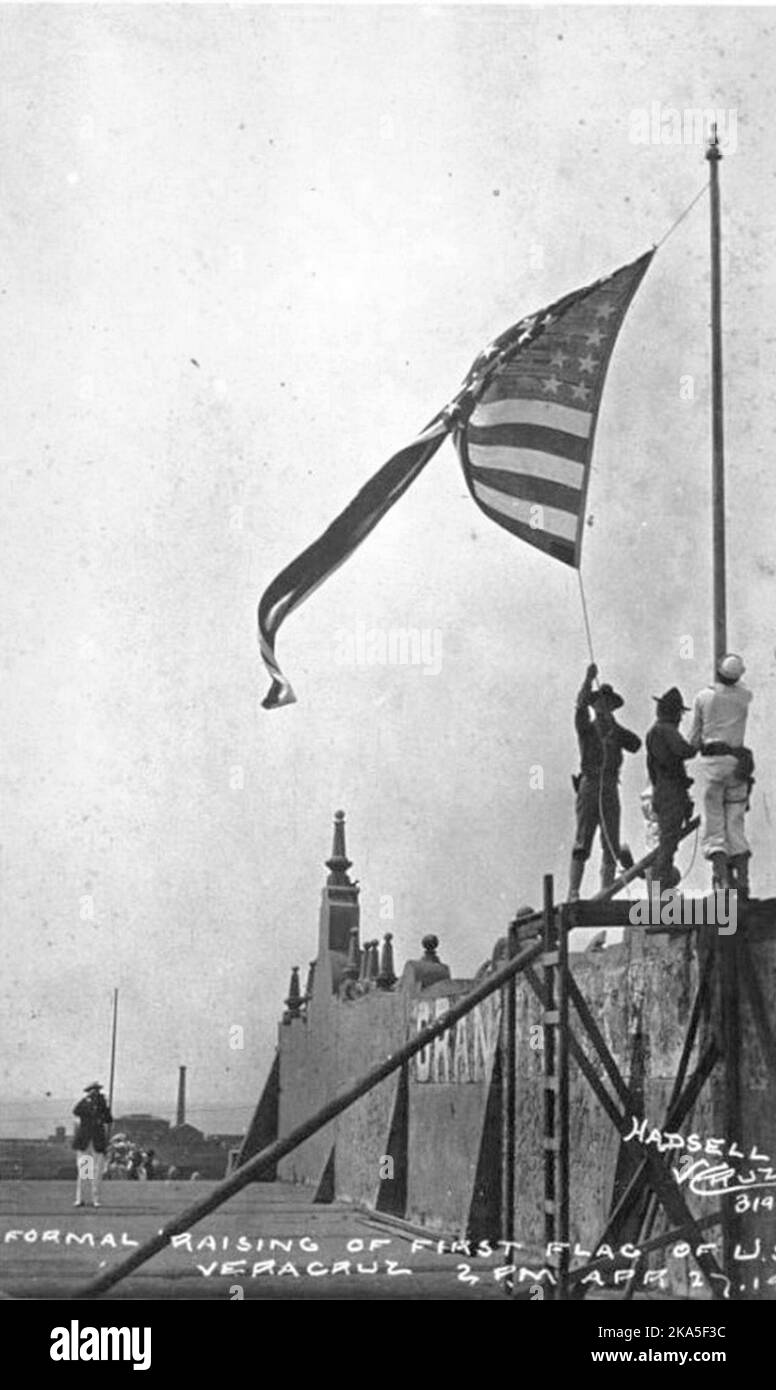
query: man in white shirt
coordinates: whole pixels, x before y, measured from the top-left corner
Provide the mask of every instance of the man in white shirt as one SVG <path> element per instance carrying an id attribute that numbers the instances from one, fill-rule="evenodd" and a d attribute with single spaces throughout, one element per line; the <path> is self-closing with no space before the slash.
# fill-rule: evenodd
<path id="1" fill-rule="evenodd" d="M 751 853 L 744 826 L 750 791 L 751 755 L 744 745 L 748 710 L 753 694 L 741 681 L 745 668 L 741 656 L 726 653 L 719 662 L 716 682 L 702 690 L 695 698 L 689 742 L 701 752 L 704 773 L 702 851 L 712 864 L 714 887 L 736 887 L 744 898 L 749 893 L 748 862 Z"/>

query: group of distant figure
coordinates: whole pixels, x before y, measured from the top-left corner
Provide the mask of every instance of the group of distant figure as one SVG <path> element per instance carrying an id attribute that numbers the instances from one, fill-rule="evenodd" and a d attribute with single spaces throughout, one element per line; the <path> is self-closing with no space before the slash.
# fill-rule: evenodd
<path id="1" fill-rule="evenodd" d="M 149 1180 L 167 1175 L 167 1169 L 162 1169 L 155 1157 L 154 1149 L 144 1150 L 125 1135 L 119 1134 L 111 1138 L 107 1149 L 105 1171 L 104 1175 L 106 1179 Z"/>
<path id="2" fill-rule="evenodd" d="M 642 806 L 656 858 L 644 875 L 663 891 L 674 888 L 681 878 L 674 864 L 677 845 L 695 815 L 686 763 L 697 756 L 701 759 L 701 850 L 711 867 L 713 889 L 735 888 L 744 901 L 750 894 L 749 863 L 751 852 L 744 828 L 754 776 L 754 758 L 745 742 L 747 715 L 753 692 L 742 682 L 745 666 L 741 656 L 728 652 L 718 661 L 715 682 L 697 693 L 688 740 L 680 732 L 681 719 L 689 710 L 677 686 L 656 697 L 656 719 L 645 736 L 649 785 L 642 795 Z M 641 737 L 620 725 L 613 715 L 625 702 L 609 683 L 596 686 L 598 667 L 591 662 L 576 700 L 575 723 L 581 758 L 580 773 L 572 779 L 576 795 L 576 834 L 571 858 L 568 901 L 577 901 L 596 832 L 600 835 L 602 852 L 601 891 L 607 891 L 614 882 L 618 863 L 623 871 L 634 869 L 633 855 L 620 838 L 619 776 L 624 753 L 636 754 L 642 746 Z"/>

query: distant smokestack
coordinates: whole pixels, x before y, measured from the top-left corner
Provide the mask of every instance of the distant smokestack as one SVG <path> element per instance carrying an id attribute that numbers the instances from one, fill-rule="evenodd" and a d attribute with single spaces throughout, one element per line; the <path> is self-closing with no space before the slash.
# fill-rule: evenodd
<path id="1" fill-rule="evenodd" d="M 179 1066 L 179 1073 L 178 1094 L 177 1103 L 176 1126 L 181 1126 L 185 1123 L 186 1101 L 186 1066 Z"/>

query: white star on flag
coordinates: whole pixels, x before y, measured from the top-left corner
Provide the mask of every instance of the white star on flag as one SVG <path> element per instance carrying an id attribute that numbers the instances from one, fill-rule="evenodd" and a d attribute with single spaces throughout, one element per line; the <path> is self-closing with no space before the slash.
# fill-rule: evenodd
<path id="1" fill-rule="evenodd" d="M 598 359 L 595 359 L 589 354 L 584 357 L 579 359 L 579 367 L 580 371 L 590 374 L 594 371 L 594 369 L 598 364 Z"/>
<path id="2" fill-rule="evenodd" d="M 629 266 L 552 306 L 552 312 L 537 315 L 537 328 L 530 342 L 513 353 L 483 389 L 466 425 L 458 432 L 457 443 L 466 479 L 475 501 L 490 518 L 526 542 L 573 566 L 580 563 L 584 513 L 594 435 L 605 375 L 620 325 L 651 258 L 650 253 Z"/>

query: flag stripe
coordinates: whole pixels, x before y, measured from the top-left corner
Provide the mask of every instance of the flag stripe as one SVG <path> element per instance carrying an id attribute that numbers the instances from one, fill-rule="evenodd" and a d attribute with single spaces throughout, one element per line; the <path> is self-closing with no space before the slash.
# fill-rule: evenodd
<path id="1" fill-rule="evenodd" d="M 272 679 L 271 687 L 262 704 L 267 709 L 295 702 L 294 692 L 278 665 L 274 650 L 275 636 L 284 619 L 348 558 L 407 489 L 436 452 L 451 428 L 451 419 L 439 416 L 434 419 L 424 432 L 381 467 L 320 537 L 309 546 L 275 578 L 262 595 L 258 611 L 259 640 L 262 657 Z"/>
<path id="2" fill-rule="evenodd" d="M 526 524 L 496 511 L 484 499 L 476 498 L 477 502 L 484 514 L 515 536 L 568 565 L 574 566 L 576 561 L 575 543 L 533 528 Z"/>
<path id="3" fill-rule="evenodd" d="M 514 497 L 481 483 L 473 478 L 472 483 L 473 490 L 477 499 L 485 503 L 496 513 L 522 523 L 528 531 L 542 531 L 554 537 L 574 542 L 576 537 L 577 525 L 577 516 L 566 511 L 548 507 L 540 507 L 537 514 L 536 504 Z M 539 522 L 534 527 L 530 526 L 532 521 Z"/>
<path id="4" fill-rule="evenodd" d="M 563 431 L 586 439 L 590 433 L 592 418 L 591 413 L 548 401 L 533 400 L 524 398 L 510 398 L 479 402 L 470 418 L 471 425 L 483 427 L 504 424 L 533 424 Z"/>
<path id="5" fill-rule="evenodd" d="M 530 504 L 539 504 L 546 509 L 553 509 L 569 513 L 572 517 L 575 527 L 583 496 L 581 488 L 569 487 L 541 476 L 530 476 L 505 472 L 498 469 L 472 467 L 472 479 L 511 498 L 521 498 Z"/>
<path id="6" fill-rule="evenodd" d="M 535 317 L 535 330 L 504 351 L 492 376 L 484 386 L 469 417 L 457 430 L 456 441 L 465 476 L 476 503 L 508 530 L 567 563 L 580 564 L 587 489 L 598 414 L 607 369 L 624 316 L 654 253 L 649 252 L 633 263 L 555 303 Z"/>
<path id="7" fill-rule="evenodd" d="M 588 452 L 588 440 L 564 432 L 539 426 L 509 423 L 485 427 L 469 427 L 468 434 L 470 445 L 499 446 L 530 450 L 563 457 L 582 463 L 586 460 Z"/>
<path id="8" fill-rule="evenodd" d="M 468 448 L 470 463 L 479 468 L 499 469 L 505 472 L 515 472 L 526 476 L 545 477 L 552 481 L 574 487 L 581 487 L 585 476 L 585 465 L 564 457 L 527 450 L 515 450 L 475 445 Z"/>

